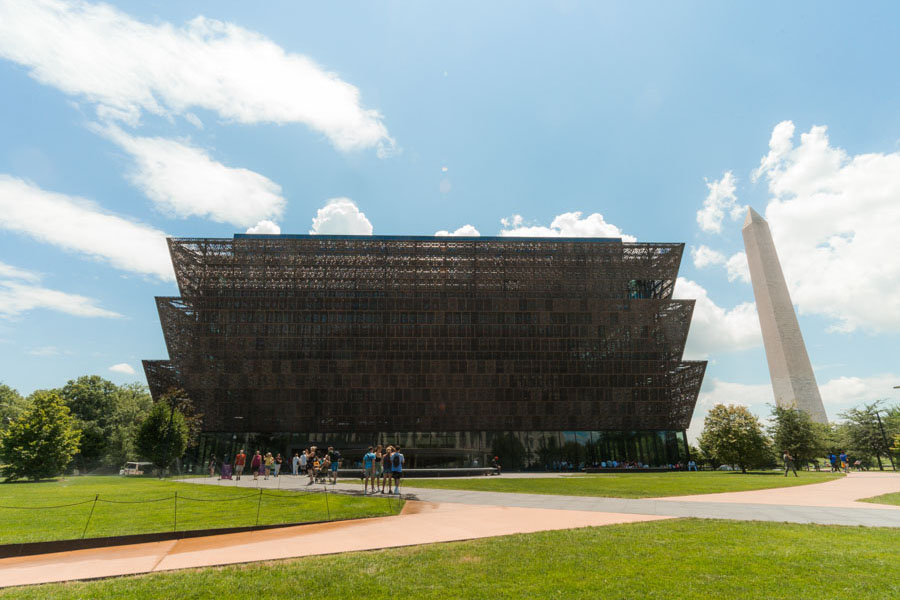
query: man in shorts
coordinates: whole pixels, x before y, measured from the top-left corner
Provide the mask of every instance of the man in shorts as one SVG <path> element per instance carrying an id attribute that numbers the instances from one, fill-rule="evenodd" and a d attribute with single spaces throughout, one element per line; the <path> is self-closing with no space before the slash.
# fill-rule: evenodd
<path id="1" fill-rule="evenodd" d="M 234 464 L 235 479 L 240 481 L 242 472 L 243 472 L 246 460 L 246 456 L 243 449 L 241 449 L 235 458 L 235 466 Z"/>
<path id="2" fill-rule="evenodd" d="M 337 451 L 332 447 L 328 447 L 328 457 L 330 460 L 330 473 L 332 485 L 335 485 L 337 480 L 338 470 L 340 465 L 341 457 L 341 453 Z"/>
<path id="3" fill-rule="evenodd" d="M 405 457 L 401 452 L 400 446 L 396 445 L 390 459 L 391 469 L 391 476 L 393 480 L 395 488 L 394 493 L 399 494 L 399 489 L 400 481 L 402 477 L 403 465 L 405 461 Z"/>
<path id="4" fill-rule="evenodd" d="M 308 458 L 308 449 L 304 449 L 300 454 L 299 459 L 299 472 L 301 476 L 302 476 L 307 474 Z"/>
<path id="5" fill-rule="evenodd" d="M 369 445 L 367 452 L 363 457 L 364 475 L 364 494 L 368 492 L 369 482 L 371 482 L 372 493 L 375 493 L 376 480 L 375 469 L 376 455 L 373 451 L 373 447 Z"/>

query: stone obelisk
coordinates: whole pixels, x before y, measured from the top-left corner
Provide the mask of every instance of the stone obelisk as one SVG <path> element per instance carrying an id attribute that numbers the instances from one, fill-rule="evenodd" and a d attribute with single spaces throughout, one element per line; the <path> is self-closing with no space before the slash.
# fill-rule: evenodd
<path id="1" fill-rule="evenodd" d="M 776 251 L 768 224 L 757 212 L 750 208 L 742 230 L 752 283 L 775 400 L 778 406 L 797 408 L 806 412 L 815 422 L 827 423 L 827 417 Z"/>

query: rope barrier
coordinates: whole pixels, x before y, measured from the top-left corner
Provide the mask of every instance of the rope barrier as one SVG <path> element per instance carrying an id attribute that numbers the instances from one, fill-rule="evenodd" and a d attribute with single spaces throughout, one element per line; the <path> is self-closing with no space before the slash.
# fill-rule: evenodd
<path id="1" fill-rule="evenodd" d="M 160 502 L 170 500 L 176 496 L 174 495 L 162 498 L 147 500 L 136 500 L 132 501 L 122 500 L 108 500 L 101 498 L 97 500 L 101 502 L 116 504 L 132 504 L 149 503 Z"/>
<path id="2" fill-rule="evenodd" d="M 7 506 L 0 505 L 0 509 L 25 510 L 36 510 L 51 509 L 71 507 L 94 502 L 94 499 L 68 504 L 48 506 L 29 506 L 25 507 Z"/>

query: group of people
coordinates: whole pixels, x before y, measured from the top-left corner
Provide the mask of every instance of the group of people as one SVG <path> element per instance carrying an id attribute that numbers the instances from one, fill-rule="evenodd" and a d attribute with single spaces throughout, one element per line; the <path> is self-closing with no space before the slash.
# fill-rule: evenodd
<path id="1" fill-rule="evenodd" d="M 229 457 L 225 455 L 220 466 L 216 455 L 212 454 L 207 465 L 210 478 L 220 469 L 220 479 L 232 479 L 232 473 L 235 480 L 240 480 L 247 465 L 247 456 L 243 448 L 235 456 L 233 466 L 229 461 Z M 255 481 L 261 475 L 267 480 L 270 475 L 278 477 L 284 461 L 280 453 L 274 456 L 269 452 L 263 455 L 258 449 L 250 459 L 249 467 Z"/>
<path id="2" fill-rule="evenodd" d="M 383 449 L 380 444 L 375 447 L 369 446 L 363 460 L 364 494 L 379 492 L 377 488 L 380 482 L 380 493 L 384 493 L 387 486 L 387 493 L 395 493 L 399 494 L 400 481 L 402 477 L 405 458 L 401 451 L 399 445 L 394 446 L 390 445 Z M 392 492 L 392 483 L 394 488 Z"/>
<path id="3" fill-rule="evenodd" d="M 847 473 L 850 471 L 851 465 L 848 455 L 841 449 L 838 454 L 829 453 L 828 460 L 831 468 L 831 472 L 843 472 Z M 858 471 L 865 470 L 859 458 L 852 463 L 852 467 Z"/>

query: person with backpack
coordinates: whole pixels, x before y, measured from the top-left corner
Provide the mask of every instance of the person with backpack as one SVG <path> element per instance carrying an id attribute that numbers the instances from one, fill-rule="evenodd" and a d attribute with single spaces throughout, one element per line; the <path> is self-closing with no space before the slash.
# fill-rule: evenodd
<path id="1" fill-rule="evenodd" d="M 332 485 L 335 485 L 337 481 L 338 470 L 341 462 L 341 453 L 332 447 L 329 446 L 327 456 L 329 459 L 330 464 L 329 468 Z"/>
<path id="2" fill-rule="evenodd" d="M 385 449 L 382 455 L 382 475 L 380 489 L 381 487 L 381 493 L 385 493 L 385 486 L 388 485 L 391 479 L 391 457 L 393 450 L 392 446 L 388 445 Z"/>
<path id="3" fill-rule="evenodd" d="M 364 494 L 368 493 L 369 482 L 371 482 L 372 493 L 375 493 L 375 487 L 376 483 L 375 476 L 375 467 L 376 455 L 373 451 L 372 446 L 369 446 L 367 451 L 363 458 L 364 474 L 363 473 L 364 483 Z"/>
<path id="4" fill-rule="evenodd" d="M 400 451 L 400 446 L 397 444 L 391 456 L 391 475 L 394 483 L 395 489 L 394 493 L 399 494 L 399 487 L 402 476 L 403 466 L 405 458 Z M 390 483 L 389 485 L 389 493 L 390 491 Z"/>

